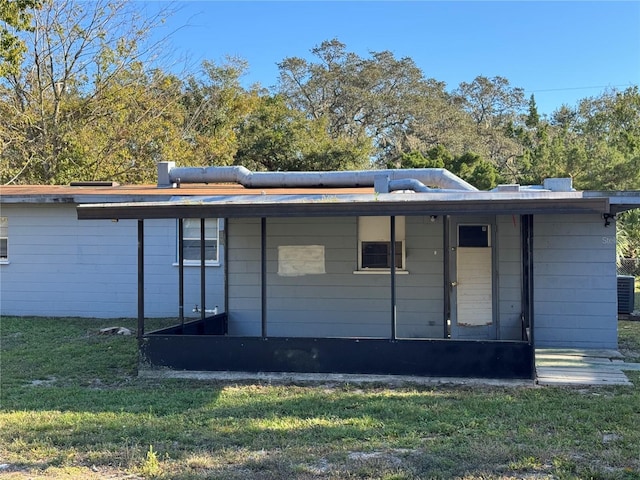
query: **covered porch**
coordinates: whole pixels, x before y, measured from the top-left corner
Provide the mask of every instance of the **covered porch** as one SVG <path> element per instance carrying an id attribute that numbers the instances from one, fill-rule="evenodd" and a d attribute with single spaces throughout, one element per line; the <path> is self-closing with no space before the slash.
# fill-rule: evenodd
<path id="1" fill-rule="evenodd" d="M 546 213 L 590 213 L 606 211 L 605 199 L 563 198 L 561 203 L 553 194 L 533 200 L 484 192 L 445 194 L 433 193 L 325 196 L 309 192 L 298 195 L 254 195 L 227 197 L 179 198 L 170 202 L 88 205 L 78 207 L 78 218 L 136 219 L 138 223 L 138 334 L 141 362 L 150 367 L 206 371 L 323 373 L 531 379 L 535 377 L 534 353 L 533 216 Z M 201 265 L 201 319 L 189 322 L 184 319 L 183 262 L 179 258 L 178 277 L 179 301 L 176 325 L 159 331 L 146 332 L 144 296 L 145 220 L 158 218 L 186 219 L 223 218 L 225 227 L 221 241 L 225 249 L 225 300 L 218 313 L 207 316 L 210 305 L 205 297 L 206 269 Z M 457 321 L 463 316 L 458 291 L 458 275 L 460 226 L 487 226 L 487 238 L 496 238 L 496 216 L 513 225 L 511 269 L 516 263 L 518 273 L 507 286 L 516 298 L 510 308 L 518 310 L 507 330 L 501 326 L 499 245 L 495 242 L 468 246 L 487 248 L 488 309 L 479 307 L 476 323 L 473 308 L 465 310 L 466 320 Z M 364 217 L 384 218 L 388 223 L 389 264 L 386 271 L 367 271 L 331 254 L 353 250 L 353 241 L 358 242 L 357 219 Z M 314 242 L 299 242 L 297 220 L 342 224 L 345 229 L 352 228 L 352 235 L 331 234 L 324 237 L 311 228 Z M 330 269 L 346 270 L 341 278 L 369 278 L 357 292 L 352 285 L 347 299 L 339 300 L 326 293 L 347 287 L 329 284 L 339 275 Z M 343 325 L 361 313 L 365 304 L 376 304 L 375 310 L 366 315 L 372 322 L 359 322 L 352 330 L 331 330 L 330 324 Z M 433 251 L 429 266 L 422 274 L 405 264 L 428 251 Z M 295 285 L 296 291 L 323 292 L 292 307 L 287 297 Z M 423 316 L 409 315 L 410 306 L 429 300 Z M 399 241 L 398 219 L 407 219 L 406 245 Z M 280 247 L 325 246 L 321 258 L 317 249 L 287 250 Z M 418 225 L 430 234 L 411 237 L 409 227 Z M 417 318 L 424 328 L 411 330 L 409 318 Z M 295 275 L 282 274 L 286 269 L 312 269 Z M 407 282 L 424 282 L 422 291 Z M 407 248 L 411 253 L 403 257 L 397 250 Z M 311 253 L 313 267 L 303 260 Z M 331 308 L 313 307 L 323 301 Z M 320 259 L 327 268 L 321 272 Z"/>

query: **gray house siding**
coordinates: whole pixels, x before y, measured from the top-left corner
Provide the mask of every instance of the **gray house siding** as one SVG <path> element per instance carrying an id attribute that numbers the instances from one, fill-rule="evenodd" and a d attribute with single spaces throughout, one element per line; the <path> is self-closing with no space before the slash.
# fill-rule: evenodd
<path id="1" fill-rule="evenodd" d="M 443 338 L 445 334 L 444 315 L 444 234 L 442 217 L 438 217 L 435 222 L 431 222 L 429 215 L 425 217 L 406 217 L 406 261 L 409 275 L 398 275 L 396 280 L 397 288 L 397 333 L 400 338 Z"/>
<path id="2" fill-rule="evenodd" d="M 260 336 L 261 332 L 261 224 L 260 219 L 228 219 L 226 227 L 228 240 L 226 244 L 228 277 L 227 284 L 228 296 L 229 334 L 241 336 Z"/>
<path id="3" fill-rule="evenodd" d="M 521 254 L 520 217 L 515 215 L 502 215 L 496 217 L 497 245 L 498 250 L 497 254 L 498 262 L 497 270 L 498 298 L 497 303 L 498 309 L 499 339 L 506 340 L 520 340 L 522 336 L 521 317 L 522 312 L 521 293 L 522 258 Z"/>
<path id="4" fill-rule="evenodd" d="M 137 316 L 137 222 L 129 219 L 118 222 L 77 220 L 76 204 L 3 203 L 1 215 L 8 218 L 9 244 L 8 264 L 0 264 L 0 315 L 71 316 L 112 318 Z M 320 218 L 271 218 L 267 220 L 267 335 L 272 336 L 354 337 L 390 337 L 391 290 L 389 274 L 358 273 L 358 223 L 356 217 L 328 217 Z M 534 229 L 534 307 L 537 346 L 617 348 L 617 290 L 615 264 L 615 226 L 605 227 L 600 215 L 536 215 Z M 427 216 L 406 216 L 406 274 L 396 274 L 397 338 L 443 338 L 444 296 L 443 225 L 441 216 L 434 222 Z M 224 247 L 219 252 L 220 266 L 206 267 L 207 309 L 216 306 L 229 312 L 229 334 L 255 336 L 261 335 L 261 219 L 232 219 L 228 221 L 228 308 L 224 304 Z M 176 317 L 178 313 L 178 268 L 176 264 L 176 220 L 145 220 L 145 313 L 147 317 Z M 521 291 L 521 271 L 520 218 L 509 215 L 496 216 L 498 339 L 520 339 Z M 324 272 L 291 277 L 278 274 L 278 246 L 321 245 L 324 249 Z M 185 267 L 185 315 L 197 317 L 191 310 L 200 300 L 200 267 Z"/>
<path id="5" fill-rule="evenodd" d="M 116 223 L 103 221 L 78 221 L 75 204 L 2 204 L 2 216 L 8 217 L 9 243 L 8 263 L 0 265 L 0 311 L 1 315 L 34 316 L 69 316 L 109 318 L 137 316 L 137 222 L 124 220 Z M 176 266 L 176 220 L 145 221 L 145 312 L 148 317 L 176 316 L 178 311 L 178 270 Z M 185 300 L 187 313 L 191 315 L 191 307 L 199 302 L 199 268 L 185 268 Z M 207 267 L 208 297 L 212 302 L 224 306 L 222 267 Z"/>
<path id="6" fill-rule="evenodd" d="M 389 274 L 357 273 L 358 255 L 357 218 L 275 218 L 267 220 L 267 336 L 349 337 L 389 337 L 391 333 L 390 317 L 391 307 Z M 397 336 L 401 338 L 443 337 L 443 237 L 441 220 L 434 224 L 422 217 L 406 217 L 406 264 L 409 274 L 397 274 Z M 260 219 L 240 219 L 229 221 L 229 332 L 233 335 L 261 335 L 260 246 Z M 324 273 L 290 277 L 278 275 L 278 246 L 320 245 L 324 247 Z"/>
<path id="7" fill-rule="evenodd" d="M 599 215 L 541 215 L 534 218 L 534 298 L 536 346 L 541 347 L 610 348 L 617 348 L 617 291 L 615 257 L 615 225 L 606 226 Z"/>

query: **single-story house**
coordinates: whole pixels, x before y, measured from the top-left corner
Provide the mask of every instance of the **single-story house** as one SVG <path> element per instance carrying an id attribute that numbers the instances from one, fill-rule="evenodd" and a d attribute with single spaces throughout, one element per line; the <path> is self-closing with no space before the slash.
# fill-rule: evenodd
<path id="1" fill-rule="evenodd" d="M 170 161 L 159 164 L 158 186 L 124 186 L 80 183 L 69 186 L 3 186 L 0 204 L 0 306 L 2 315 L 137 317 L 142 360 L 152 366 L 190 370 L 360 373 L 532 378 L 535 347 L 617 348 L 617 289 L 615 259 L 615 214 L 640 206 L 640 192 L 581 192 L 573 190 L 570 179 L 549 179 L 541 186 L 502 185 L 491 191 L 480 191 L 445 170 L 434 169 L 345 172 L 251 172 L 241 167 L 176 168 Z M 176 317 L 176 326 L 156 332 L 145 331 L 145 317 Z"/>

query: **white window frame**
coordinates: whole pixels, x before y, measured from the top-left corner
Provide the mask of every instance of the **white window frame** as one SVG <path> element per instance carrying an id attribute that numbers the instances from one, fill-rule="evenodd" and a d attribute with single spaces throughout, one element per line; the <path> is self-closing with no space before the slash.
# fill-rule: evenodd
<path id="1" fill-rule="evenodd" d="M 205 218 L 205 243 L 208 241 L 215 240 L 215 259 L 205 259 L 205 266 L 220 266 L 220 238 L 221 222 L 219 218 Z M 197 223 L 197 228 L 198 236 L 188 237 L 183 236 L 183 240 L 189 240 L 197 242 L 199 250 L 200 240 L 200 223 L 201 219 L 197 218 L 191 218 L 187 219 L 183 219 L 183 235 L 187 234 L 189 222 Z M 179 234 L 179 218 L 176 222 L 176 259 L 174 266 L 179 266 L 179 247 L 180 243 Z M 201 266 L 201 259 L 184 259 L 183 261 L 183 266 Z M 208 236 L 207 230 L 211 227 L 210 222 L 215 222 L 215 236 L 212 235 Z"/>
<path id="2" fill-rule="evenodd" d="M 8 217 L 4 216 L 0 216 L 0 243 L 4 243 L 4 249 L 6 252 L 6 256 L 0 256 L 0 264 L 9 264 L 9 254 L 8 247 L 9 249 L 8 221 Z"/>
<path id="3" fill-rule="evenodd" d="M 365 217 L 358 217 L 358 236 L 357 269 L 354 273 L 374 273 L 386 274 L 390 272 L 390 267 L 367 267 L 362 265 L 363 255 L 363 244 L 369 242 L 390 244 L 390 217 L 386 216 L 367 216 Z M 406 245 L 405 239 L 406 222 L 404 216 L 395 216 L 395 223 L 396 243 L 401 243 L 401 249 L 402 267 L 396 266 L 396 273 L 408 273 L 406 262 Z"/>

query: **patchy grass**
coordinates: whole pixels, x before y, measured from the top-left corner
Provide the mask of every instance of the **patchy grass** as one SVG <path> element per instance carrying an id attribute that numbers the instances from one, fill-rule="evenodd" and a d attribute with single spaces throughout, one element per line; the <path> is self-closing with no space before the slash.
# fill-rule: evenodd
<path id="1" fill-rule="evenodd" d="M 618 324 L 619 348 L 620 352 L 625 356 L 625 360 L 629 362 L 640 362 L 640 321 L 619 321 Z"/>
<path id="2" fill-rule="evenodd" d="M 0 428 L 0 477 L 13 479 L 148 478 L 187 480 L 214 479 L 291 479 L 546 478 L 638 479 L 640 474 L 640 374 L 631 374 L 635 387 L 568 388 L 452 386 L 402 386 L 331 384 L 315 385 L 272 385 L 264 383 L 223 383 L 200 381 L 139 379 L 136 375 L 136 338 L 97 335 L 99 328 L 116 325 L 136 329 L 133 320 L 100 320 L 3 318 L 1 327 Z M 621 344 L 629 358 L 640 359 L 640 322 L 620 322 Z"/>

